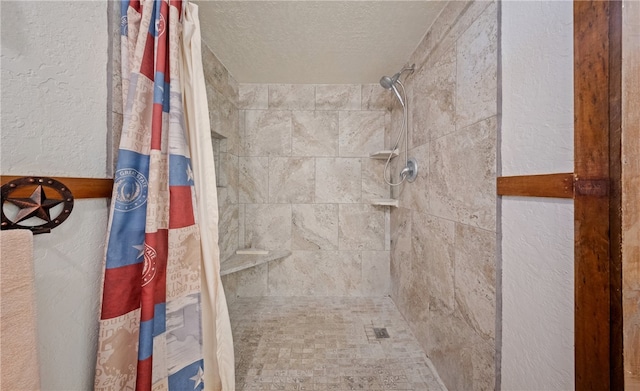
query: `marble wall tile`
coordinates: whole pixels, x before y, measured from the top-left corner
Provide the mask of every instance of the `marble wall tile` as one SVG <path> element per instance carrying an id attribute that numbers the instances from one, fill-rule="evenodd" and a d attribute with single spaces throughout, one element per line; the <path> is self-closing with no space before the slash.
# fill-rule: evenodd
<path id="1" fill-rule="evenodd" d="M 411 269 L 412 246 L 411 241 L 412 235 L 411 210 L 401 207 L 394 209 L 391 213 L 391 258 L 390 265 L 391 287 L 391 295 L 399 309 L 405 309 L 406 298 L 403 294 L 402 288 L 407 286 Z"/>
<path id="2" fill-rule="evenodd" d="M 224 291 L 226 301 L 228 305 L 233 304 L 235 300 L 239 297 L 237 293 L 238 285 L 238 279 L 234 272 L 233 274 L 226 275 L 221 277 L 221 280 Z"/>
<path id="3" fill-rule="evenodd" d="M 488 340 L 493 341 L 495 334 L 496 311 L 495 307 L 496 297 L 496 277 L 495 254 L 496 233 L 461 224 L 456 224 L 455 257 L 455 285 L 457 305 L 460 311 L 479 335 Z"/>
<path id="4" fill-rule="evenodd" d="M 384 182 L 383 174 L 386 161 L 384 160 L 370 159 L 362 159 L 362 198 L 363 202 L 368 202 L 373 199 L 386 198 L 390 198 L 390 187 Z"/>
<path id="5" fill-rule="evenodd" d="M 384 220 L 384 208 L 374 206 L 365 204 L 339 204 L 339 250 L 384 250 L 385 225 Z"/>
<path id="6" fill-rule="evenodd" d="M 216 180 L 216 184 L 218 187 L 222 185 L 220 181 L 220 147 L 221 141 L 220 139 L 212 138 L 212 147 L 214 158 L 214 163 Z"/>
<path id="7" fill-rule="evenodd" d="M 291 204 L 245 204 L 245 246 L 247 247 L 270 250 L 289 250 L 291 247 Z"/>
<path id="8" fill-rule="evenodd" d="M 239 157 L 239 171 L 238 190 L 240 203 L 268 203 L 269 177 L 269 157 Z"/>
<path id="9" fill-rule="evenodd" d="M 244 153 L 248 156 L 289 156 L 291 153 L 291 111 L 262 110 L 247 110 L 245 113 L 245 124 Z"/>
<path id="10" fill-rule="evenodd" d="M 238 156 L 226 152 L 224 153 L 220 153 L 220 177 L 218 181 L 221 187 L 226 187 L 228 192 L 227 196 L 231 203 L 238 203 L 239 176 L 238 174 L 239 160 Z"/>
<path id="11" fill-rule="evenodd" d="M 455 118 L 456 64 L 455 47 L 453 47 L 444 53 L 442 57 L 427 67 L 423 67 L 414 75 L 413 94 L 412 124 L 413 128 L 412 137 L 412 145 L 417 146 L 439 137 L 455 131 Z"/>
<path id="12" fill-rule="evenodd" d="M 294 111 L 292 114 L 292 156 L 313 156 L 317 157 L 326 156 L 337 156 L 338 152 L 338 118 L 339 116 L 337 111 Z"/>
<path id="13" fill-rule="evenodd" d="M 416 159 L 418 167 L 418 175 L 414 182 L 410 183 L 406 181 L 400 186 L 400 193 L 399 198 L 402 205 L 417 211 L 428 213 L 428 193 L 429 189 L 428 184 L 429 173 L 430 169 L 429 164 L 429 152 L 430 144 L 424 144 L 409 150 L 409 157 Z M 399 181 L 399 173 L 404 167 L 404 156 L 395 159 L 394 173 Z"/>
<path id="14" fill-rule="evenodd" d="M 315 159 L 304 157 L 271 157 L 269 160 L 269 203 L 310 203 L 314 201 L 315 185 Z"/>
<path id="15" fill-rule="evenodd" d="M 402 130 L 403 112 L 402 110 L 394 110 L 387 115 L 388 118 L 387 127 L 385 131 L 385 149 L 391 149 L 395 146 L 402 151 L 404 151 L 405 142 L 404 139 L 405 136 L 401 134 Z"/>
<path id="16" fill-rule="evenodd" d="M 238 109 L 268 109 L 268 85 L 264 84 L 254 84 L 240 83 L 238 90 Z"/>
<path id="17" fill-rule="evenodd" d="M 390 251 L 362 251 L 362 294 L 366 296 L 388 296 L 390 293 Z"/>
<path id="18" fill-rule="evenodd" d="M 496 180 L 496 116 L 440 138 L 431 143 L 428 185 L 429 208 L 432 214 L 495 232 L 496 220 L 495 184 Z"/>
<path id="19" fill-rule="evenodd" d="M 238 130 L 238 111 L 233 103 L 227 98 L 209 85 L 206 86 L 209 111 L 209 116 L 211 129 L 213 137 L 218 138 L 222 137 L 227 138 L 236 137 L 235 135 Z"/>
<path id="20" fill-rule="evenodd" d="M 222 138 L 227 136 L 224 134 L 223 125 L 222 126 L 223 120 L 222 119 L 223 115 L 221 107 L 218 105 L 218 101 L 222 99 L 219 93 L 211 84 L 207 84 L 206 87 L 207 102 L 209 111 L 209 119 L 211 130 L 212 137 L 217 138 Z"/>
<path id="21" fill-rule="evenodd" d="M 452 1 L 447 4 L 441 12 L 440 16 L 435 21 L 415 50 L 407 63 L 415 64 L 416 68 L 420 68 L 426 63 L 428 58 L 434 54 L 434 49 L 436 49 L 439 43 L 446 44 L 448 49 L 450 42 L 446 42 L 446 38 L 451 29 L 456 25 L 456 21 L 460 15 L 464 13 L 472 1 Z M 453 36 L 454 41 L 458 36 Z"/>
<path id="22" fill-rule="evenodd" d="M 408 112 L 406 122 L 408 142 L 408 148 L 414 148 L 413 138 L 414 132 L 419 132 L 421 129 L 414 129 L 413 122 L 414 112 L 413 108 L 415 105 L 413 100 L 414 92 L 413 92 L 415 83 L 408 81 L 407 82 L 405 87 L 406 91 L 406 100 L 408 103 Z M 397 124 L 393 124 L 400 128 L 402 127 L 403 110 L 395 110 L 399 112 L 399 120 Z M 420 145 L 418 143 L 414 145 Z"/>
<path id="23" fill-rule="evenodd" d="M 385 119 L 384 112 L 376 111 L 341 111 L 339 117 L 339 155 L 345 157 L 368 157 L 370 152 L 372 152 L 384 149 Z"/>
<path id="24" fill-rule="evenodd" d="M 238 110 L 238 135 L 239 139 L 238 146 L 238 156 L 247 156 L 245 141 L 246 139 L 246 131 L 245 133 L 246 123 L 245 119 L 246 117 L 246 110 Z"/>
<path id="25" fill-rule="evenodd" d="M 445 313 L 452 313 L 455 307 L 454 272 L 454 257 L 455 223 L 451 221 L 413 211 L 412 216 L 412 230 L 411 234 L 412 254 L 412 275 L 420 276 L 421 284 L 425 290 L 421 295 L 428 303 L 430 310 Z"/>
<path id="26" fill-rule="evenodd" d="M 362 169 L 361 160 L 357 158 L 316 158 L 316 167 L 315 203 L 357 203 L 361 201 L 361 173 Z"/>
<path id="27" fill-rule="evenodd" d="M 232 92 L 232 96 L 228 96 L 229 100 L 233 103 L 236 108 L 238 108 L 239 98 L 239 84 L 235 78 L 229 72 L 228 77 L 228 84 L 230 88 L 230 92 Z"/>
<path id="28" fill-rule="evenodd" d="M 430 312 L 426 324 L 418 327 L 428 330 L 420 340 L 427 354 L 431 359 L 446 387 L 451 390 L 484 390 L 489 391 L 495 389 L 495 344 L 484 340 L 476 334 L 459 313 L 449 314 L 442 314 L 438 312 Z M 412 329 L 417 329 L 418 325 L 414 325 Z"/>
<path id="29" fill-rule="evenodd" d="M 390 252 L 391 248 L 391 213 L 390 209 L 393 209 L 388 207 L 385 211 L 385 250 Z"/>
<path id="30" fill-rule="evenodd" d="M 306 84 L 272 84 L 268 86 L 268 91 L 269 109 L 278 110 L 315 110 L 315 86 Z"/>
<path id="31" fill-rule="evenodd" d="M 227 138 L 222 140 L 222 144 L 226 152 L 239 156 L 241 149 L 240 121 L 240 111 L 234 108 L 236 106 L 228 106 L 230 110 L 228 113 L 227 120 L 228 131 Z"/>
<path id="32" fill-rule="evenodd" d="M 432 60 L 440 57 L 444 51 L 448 50 L 471 25 L 480 17 L 487 8 L 496 5 L 496 0 L 490 0 L 476 1 L 470 0 L 468 1 L 464 1 L 464 7 L 461 13 L 455 15 L 455 6 L 450 9 L 454 12 L 445 16 L 450 17 L 455 17 L 456 19 L 455 24 L 448 26 L 444 25 L 443 28 L 447 30 L 444 36 L 430 54 L 427 60 L 427 64 L 431 63 Z"/>
<path id="33" fill-rule="evenodd" d="M 357 85 L 316 85 L 316 110 L 361 110 L 361 85 Z"/>
<path id="34" fill-rule="evenodd" d="M 361 253 L 356 251 L 293 251 L 292 255 L 284 260 L 269 263 L 269 295 L 274 296 L 359 296 L 361 288 Z"/>
<path id="35" fill-rule="evenodd" d="M 447 51 L 456 41 L 483 12 L 488 7 L 495 3 L 495 0 L 481 1 L 466 0 L 464 1 L 456 1 L 448 3 L 425 36 L 412 56 L 408 63 L 415 63 L 418 68 L 425 64 L 429 64 L 435 59 L 440 58 L 443 52 Z"/>
<path id="36" fill-rule="evenodd" d="M 376 84 L 361 85 L 361 95 L 362 99 L 361 106 L 361 110 L 390 110 L 391 105 L 392 103 L 393 93 L 383 88 L 380 84 L 376 83 Z"/>
<path id="37" fill-rule="evenodd" d="M 464 33 L 457 42 L 456 49 L 457 53 L 456 78 L 456 122 L 459 129 L 497 114 L 497 6 L 494 2 L 483 13 Z"/>
<path id="38" fill-rule="evenodd" d="M 417 64 L 417 72 L 407 80 L 410 102 L 409 156 L 418 157 L 419 175 L 417 181 L 393 189 L 392 194 L 400 200 L 400 207 L 391 210 L 391 295 L 427 354 L 432 360 L 448 390 L 493 390 L 495 386 L 495 341 L 485 336 L 481 323 L 495 326 L 495 295 L 487 300 L 479 310 L 490 314 L 477 320 L 471 303 L 482 300 L 483 293 L 473 281 L 474 273 L 482 274 L 475 264 L 458 276 L 458 257 L 468 264 L 473 254 L 491 253 L 490 259 L 495 266 L 495 244 L 480 249 L 468 243 L 460 244 L 459 226 L 491 234 L 495 243 L 495 172 L 497 87 L 496 83 L 497 55 L 496 4 L 492 1 L 464 1 L 447 4 L 408 62 Z M 390 136 L 385 137 L 386 146 L 394 141 L 402 120 L 402 109 L 393 106 Z M 393 173 L 398 172 L 401 159 L 395 159 Z M 475 243 L 469 231 L 464 239 Z M 459 292 L 459 284 L 467 285 L 463 293 Z"/>
<path id="39" fill-rule="evenodd" d="M 338 250 L 338 204 L 292 204 L 292 250 Z"/>
<path id="40" fill-rule="evenodd" d="M 395 131 L 394 126 L 394 113 L 390 111 L 385 111 L 385 126 L 384 143 L 385 149 L 390 149 L 394 146 L 391 144 L 396 141 L 394 137 L 397 137 Z"/>
<path id="41" fill-rule="evenodd" d="M 238 232 L 238 247 L 239 249 L 246 248 L 245 241 L 245 219 L 246 211 L 245 204 L 238 204 L 239 216 L 238 220 L 239 222 L 238 227 L 239 225 Z"/>
<path id="42" fill-rule="evenodd" d="M 268 295 L 268 265 L 266 264 L 261 265 L 230 274 L 221 277 L 223 286 L 225 289 L 225 295 L 228 301 L 238 297 L 262 297 Z"/>
<path id="43" fill-rule="evenodd" d="M 233 255 L 238 247 L 238 230 L 239 226 L 238 221 L 238 204 L 223 204 L 219 209 L 219 236 L 220 256 L 220 260 L 223 261 Z"/>
<path id="44" fill-rule="evenodd" d="M 202 44 L 202 58 L 204 75 L 206 84 L 211 86 L 225 96 L 231 98 L 234 96 L 234 89 L 229 83 L 229 72 L 206 44 Z"/>

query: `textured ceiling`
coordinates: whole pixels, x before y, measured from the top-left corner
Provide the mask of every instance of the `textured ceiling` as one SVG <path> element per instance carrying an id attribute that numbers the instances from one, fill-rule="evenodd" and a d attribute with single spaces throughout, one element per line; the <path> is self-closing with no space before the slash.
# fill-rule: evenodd
<path id="1" fill-rule="evenodd" d="M 441 1 L 218 1 L 198 1 L 203 41 L 209 46 L 239 83 L 296 83 L 325 84 L 376 83 L 381 76 L 395 73 L 404 65 L 446 3 Z"/>

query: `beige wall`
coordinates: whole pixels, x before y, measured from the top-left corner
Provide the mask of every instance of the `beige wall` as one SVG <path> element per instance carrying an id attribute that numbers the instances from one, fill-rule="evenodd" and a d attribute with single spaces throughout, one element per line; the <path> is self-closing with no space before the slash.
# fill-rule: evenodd
<path id="1" fill-rule="evenodd" d="M 640 114 L 637 108 L 640 101 L 640 25 L 640 3 L 632 1 L 625 1 L 623 11 L 623 47 L 622 91 L 623 95 L 622 118 L 622 184 L 623 188 L 622 201 L 623 214 L 622 218 L 623 296 L 625 389 L 630 390 L 640 390 L 640 310 L 639 306 L 640 300 L 640 207 L 640 126 Z"/>
<path id="2" fill-rule="evenodd" d="M 234 184 L 239 220 L 237 246 L 272 250 L 292 250 L 291 257 L 225 276 L 224 283 L 229 296 L 379 296 L 388 294 L 389 278 L 389 216 L 387 208 L 370 205 L 370 199 L 389 197 L 389 188 L 383 184 L 382 173 L 383 162 L 369 159 L 369 153 L 383 148 L 385 131 L 389 125 L 388 92 L 378 86 L 344 85 L 314 85 L 240 84 L 239 96 L 241 140 L 238 159 L 229 159 L 233 169 L 226 170 L 228 182 Z M 220 169 L 225 171 L 225 161 Z"/>
<path id="3" fill-rule="evenodd" d="M 454 390 L 489 390 L 495 387 L 496 333 L 496 205 L 495 187 L 497 130 L 497 8 L 495 2 L 450 2 L 436 21 L 408 63 L 416 63 L 416 72 L 406 78 L 410 99 L 409 155 L 417 158 L 420 171 L 415 183 L 402 185 L 396 195 L 400 200 L 400 208 L 391 211 L 391 295 L 448 388 Z M 394 125 L 401 121 L 401 110 L 397 106 L 392 115 Z M 396 173 L 400 170 L 401 159 L 396 159 Z"/>

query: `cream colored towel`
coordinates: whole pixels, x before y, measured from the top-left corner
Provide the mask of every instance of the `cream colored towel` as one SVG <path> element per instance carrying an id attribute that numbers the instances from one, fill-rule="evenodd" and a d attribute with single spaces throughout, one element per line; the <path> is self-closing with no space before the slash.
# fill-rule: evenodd
<path id="1" fill-rule="evenodd" d="M 0 232 L 0 316 L 1 332 L 0 336 L 1 366 L 0 390 L 40 390 L 40 381 L 37 348 L 33 255 L 33 237 L 30 230 L 9 230 Z"/>

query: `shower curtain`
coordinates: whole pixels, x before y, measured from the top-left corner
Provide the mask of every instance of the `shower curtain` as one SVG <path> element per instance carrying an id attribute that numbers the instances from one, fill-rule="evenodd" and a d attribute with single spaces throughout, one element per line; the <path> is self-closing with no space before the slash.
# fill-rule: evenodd
<path id="1" fill-rule="evenodd" d="M 183 109 L 181 62 L 182 1 L 172 0 L 122 1 L 121 37 L 122 41 L 122 84 L 124 107 L 124 120 L 114 184 L 107 241 L 95 383 L 95 390 L 233 390 L 233 353 L 228 315 L 220 285 L 217 228 L 212 228 L 217 210 L 201 211 L 211 206 L 212 201 L 198 198 L 204 195 L 216 198 L 215 188 L 196 182 L 209 173 L 201 169 L 203 163 L 191 159 Z M 199 145 L 194 157 L 208 161 L 206 150 L 212 144 Z M 202 138 L 195 129 L 189 129 L 192 143 Z M 201 116 L 208 114 L 201 106 L 196 110 L 186 110 Z M 198 121 L 189 116 L 189 123 Z"/>
<path id="2" fill-rule="evenodd" d="M 184 6 L 182 43 L 181 48 L 182 60 L 180 72 L 182 82 L 187 134 L 192 158 L 196 193 L 196 197 L 199 201 L 198 216 L 199 224 L 202 235 L 202 258 L 210 261 L 203 263 L 202 277 L 203 281 L 202 299 L 204 307 L 209 310 L 203 311 L 205 358 L 205 363 L 211 365 L 205 368 L 205 383 L 207 389 L 235 390 L 235 386 L 233 342 L 227 305 L 223 288 L 220 278 L 220 262 L 218 242 L 218 204 L 214 161 L 204 74 L 202 65 L 200 29 L 198 14 L 198 6 L 188 2 Z"/>

